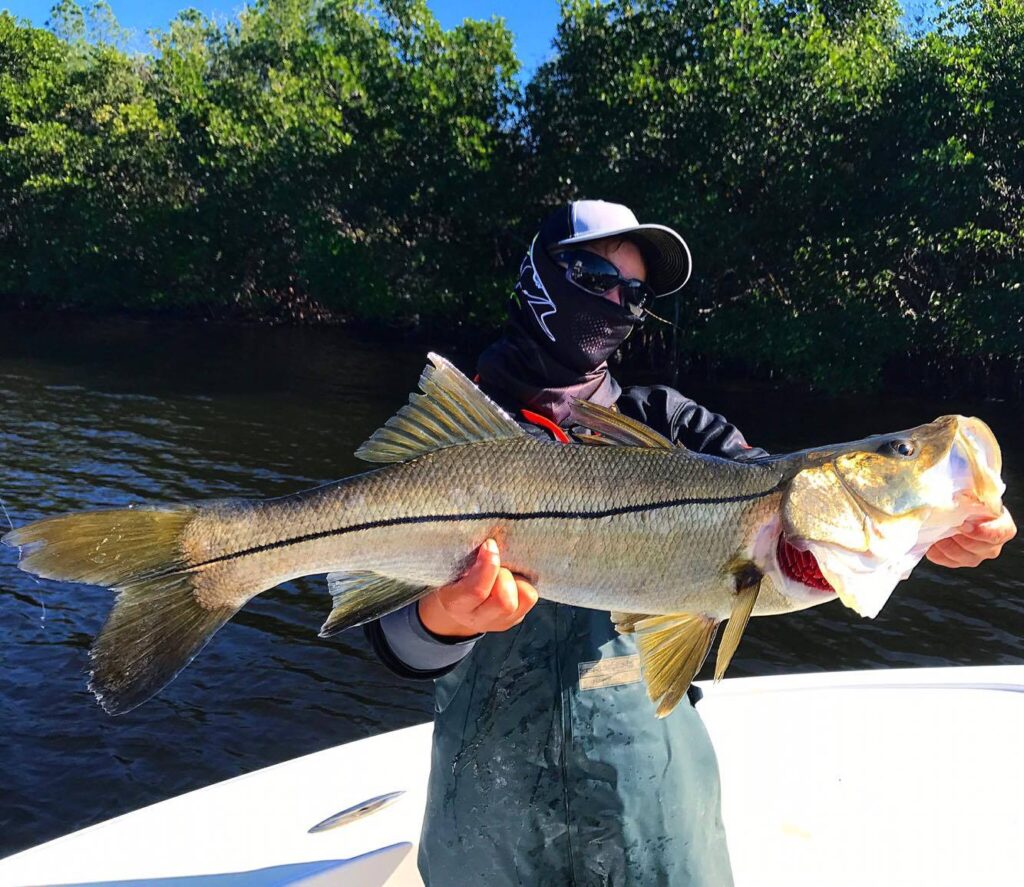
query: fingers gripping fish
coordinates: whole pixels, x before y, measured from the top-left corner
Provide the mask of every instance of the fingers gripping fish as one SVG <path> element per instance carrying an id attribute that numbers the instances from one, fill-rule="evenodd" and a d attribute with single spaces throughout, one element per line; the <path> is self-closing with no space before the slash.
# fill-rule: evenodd
<path id="1" fill-rule="evenodd" d="M 750 617 L 783 614 L 839 598 L 862 615 L 874 616 L 932 543 L 951 534 L 967 519 L 993 517 L 1001 512 L 1000 450 L 991 430 L 980 420 L 949 415 L 908 431 L 743 463 L 688 452 L 639 423 L 592 404 L 577 401 L 572 415 L 603 444 L 565 446 L 531 437 L 448 362 L 433 354 L 420 380 L 421 391 L 356 452 L 380 468 L 305 492 L 266 501 L 231 501 L 84 512 L 40 520 L 6 534 L 4 543 L 22 548 L 21 568 L 40 577 L 105 586 L 117 593 L 112 611 L 92 650 L 91 688 L 108 713 L 128 712 L 164 687 L 247 601 L 264 590 L 304 575 L 327 573 L 334 606 L 321 631 L 323 637 L 379 617 L 461 577 L 486 538 L 498 539 L 505 567 L 532 580 L 546 599 L 610 611 L 619 631 L 635 631 L 646 685 L 660 717 L 673 710 L 705 659 L 720 623 L 728 620 L 718 652 L 716 679 L 724 673 Z"/>

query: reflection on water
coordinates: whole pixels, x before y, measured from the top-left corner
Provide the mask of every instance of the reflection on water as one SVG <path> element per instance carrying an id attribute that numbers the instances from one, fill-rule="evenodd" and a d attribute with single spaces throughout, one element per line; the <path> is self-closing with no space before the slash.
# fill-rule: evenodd
<path id="1" fill-rule="evenodd" d="M 342 331 L 194 325 L 0 315 L 0 497 L 15 523 L 74 509 L 141 502 L 282 495 L 363 469 L 351 453 L 403 401 L 424 362 L 423 350 L 370 345 Z M 323 642 L 316 635 L 330 601 L 322 578 L 305 579 L 265 593 L 248 605 L 164 693 L 120 719 L 107 717 L 86 692 L 87 650 L 109 607 L 109 592 L 96 588 L 38 581 L 15 569 L 16 553 L 0 549 L 0 715 L 3 719 L 0 855 L 169 796 L 324 747 L 429 719 L 431 685 L 396 679 L 378 664 L 356 630 Z M 1024 629 L 1024 547 L 1015 541 L 1000 560 L 969 572 L 922 565 L 874 621 L 861 620 L 836 603 L 785 618 L 753 620 L 729 674 L 1021 661 L 1018 639 Z M 687 392 L 730 417 L 757 443 L 777 452 L 907 427 L 951 411 L 979 415 L 989 421 L 1003 445 L 1009 506 L 1022 515 L 1024 437 L 1016 406 L 997 403 L 937 402 L 904 399 L 836 400 L 700 387 Z"/>

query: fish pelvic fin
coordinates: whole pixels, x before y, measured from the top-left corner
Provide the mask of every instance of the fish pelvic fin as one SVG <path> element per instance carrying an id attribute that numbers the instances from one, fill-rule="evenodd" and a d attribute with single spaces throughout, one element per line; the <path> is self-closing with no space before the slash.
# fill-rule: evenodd
<path id="1" fill-rule="evenodd" d="M 753 564 L 748 564 L 736 571 L 736 599 L 718 647 L 714 680 L 718 682 L 722 679 L 738 646 L 752 613 L 760 590 L 763 575 Z"/>
<path id="2" fill-rule="evenodd" d="M 122 714 L 141 704 L 172 680 L 251 595 L 223 594 L 208 585 L 200 589 L 201 576 L 191 564 L 184 543 L 185 530 L 200 511 L 198 506 L 182 506 L 117 509 L 75 513 L 36 521 L 3 536 L 4 543 L 21 548 L 20 568 L 42 578 L 103 586 L 117 592 L 116 602 L 90 653 L 92 667 L 89 685 L 102 707 L 110 714 Z"/>
<path id="3" fill-rule="evenodd" d="M 613 442 L 625 446 L 670 449 L 675 448 L 670 440 L 647 426 L 612 409 L 586 401 L 574 398 L 570 405 L 570 414 L 573 421 L 603 436 Z"/>
<path id="4" fill-rule="evenodd" d="M 525 436 L 525 432 L 516 421 L 489 398 L 451 363 L 438 355 L 430 352 L 429 362 L 421 375 L 418 385 L 423 393 L 410 395 L 409 402 L 357 449 L 355 455 L 368 462 L 387 463 L 408 461 L 437 450 L 456 445 Z"/>
<path id="5" fill-rule="evenodd" d="M 432 590 L 430 586 L 420 585 L 369 571 L 347 573 L 341 572 L 330 573 L 327 577 L 329 590 L 332 596 L 333 608 L 319 633 L 319 637 L 326 638 L 345 630 L 379 618 L 419 599 Z"/>
<path id="6" fill-rule="evenodd" d="M 637 623 L 654 617 L 650 614 L 615 611 L 610 612 L 611 619 L 618 633 L 623 634 L 634 633 Z"/>
<path id="7" fill-rule="evenodd" d="M 683 697 L 703 663 L 712 645 L 719 620 L 700 614 L 681 613 L 648 618 L 635 624 L 641 666 L 649 697 L 657 704 L 656 714 L 660 719 L 670 714 Z"/>

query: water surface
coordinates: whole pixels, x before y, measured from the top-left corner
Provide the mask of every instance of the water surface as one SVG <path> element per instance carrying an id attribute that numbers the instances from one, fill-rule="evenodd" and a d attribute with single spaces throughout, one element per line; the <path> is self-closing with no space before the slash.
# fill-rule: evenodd
<path id="1" fill-rule="evenodd" d="M 421 349 L 369 343 L 338 329 L 292 329 L 9 315 L 0 315 L 0 497 L 15 524 L 69 510 L 150 502 L 281 495 L 363 470 L 353 450 L 405 400 L 425 360 Z M 111 595 L 103 589 L 35 580 L 15 569 L 16 553 L 3 547 L 0 556 L 0 710 L 5 732 L 0 749 L 0 856 L 169 796 L 315 750 L 430 719 L 431 685 L 397 679 L 377 663 L 358 629 L 325 641 L 316 637 L 330 603 L 322 577 L 294 582 L 259 596 L 228 624 L 169 688 L 139 709 L 116 719 L 103 714 L 86 689 L 87 649 L 108 611 Z M 1015 541 L 1000 560 L 973 570 L 949 571 L 923 563 L 874 621 L 861 619 L 836 603 L 782 618 L 753 620 L 731 668 L 730 675 L 871 668 L 1020 662 L 1024 612 L 1024 546 Z M 1015 403 L 911 400 L 894 392 L 882 397 L 837 400 L 756 389 L 719 389 L 682 382 L 683 390 L 735 421 L 754 442 L 776 452 L 904 428 L 952 411 L 978 415 L 989 421 L 1003 445 L 1009 506 L 1024 515 L 1024 434 Z M 339 800 L 344 798 L 344 774 L 324 774 L 338 783 Z"/>

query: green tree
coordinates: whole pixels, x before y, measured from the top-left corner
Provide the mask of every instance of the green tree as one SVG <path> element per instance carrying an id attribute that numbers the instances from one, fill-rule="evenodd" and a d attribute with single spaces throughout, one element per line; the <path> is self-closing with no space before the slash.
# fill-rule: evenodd
<path id="1" fill-rule="evenodd" d="M 44 30 L 0 13 L 0 291 L 28 303 L 316 319 L 331 313 L 375 324 L 412 326 L 431 337 L 440 326 L 469 336 L 495 327 L 529 229 L 552 204 L 579 195 L 618 199 L 685 232 L 696 257 L 695 280 L 673 304 L 658 307 L 679 326 L 649 325 L 642 342 L 666 370 L 688 360 L 709 368 L 800 380 L 828 390 L 867 388 L 897 378 L 976 379 L 979 387 L 1024 393 L 1024 309 L 1022 305 L 1024 0 L 959 0 L 929 29 L 906 33 L 895 0 L 807 0 L 797 6 L 749 0 L 622 0 L 565 2 L 552 57 L 521 91 L 511 35 L 499 19 L 442 29 L 422 0 L 259 0 L 226 25 L 187 10 L 154 36 L 150 53 L 134 53 L 106 3 L 60 0 Z"/>

